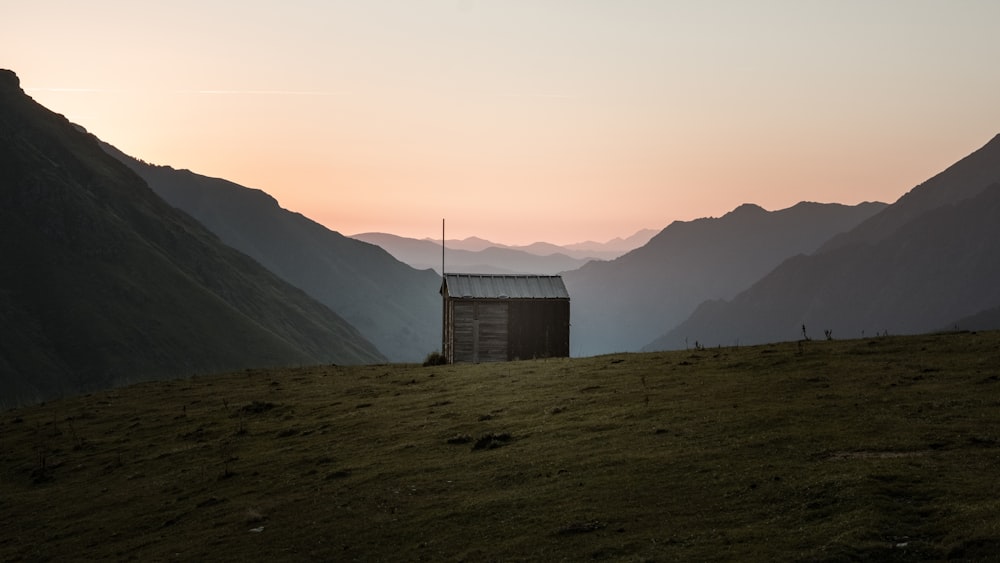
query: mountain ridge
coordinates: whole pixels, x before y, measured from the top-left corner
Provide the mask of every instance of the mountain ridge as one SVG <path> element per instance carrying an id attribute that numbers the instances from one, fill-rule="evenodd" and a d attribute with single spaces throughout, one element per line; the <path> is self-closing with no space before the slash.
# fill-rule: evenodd
<path id="1" fill-rule="evenodd" d="M 859 241 L 877 242 L 917 216 L 938 206 L 959 201 L 976 195 L 1000 178 L 1000 133 L 981 147 L 905 193 L 885 211 L 869 219 L 851 231 L 833 238 L 818 251 L 822 252 Z"/>
<path id="2" fill-rule="evenodd" d="M 6 262 L 0 273 L 0 402 L 9 405 L 151 379 L 250 367 L 298 365 L 304 363 L 365 363 L 384 360 L 374 346 L 338 315 L 281 280 L 248 257 L 225 246 L 196 221 L 166 204 L 132 171 L 102 151 L 97 139 L 25 95 L 14 72 L 0 70 L 0 253 Z"/>
<path id="3" fill-rule="evenodd" d="M 678 348 L 688 338 L 710 345 L 730 345 L 737 341 L 748 344 L 811 336 L 829 330 L 834 337 L 890 332 L 908 334 L 941 330 L 965 323 L 982 329 L 995 327 L 995 310 L 1000 304 L 1000 228 L 996 219 L 1000 217 L 1000 136 L 902 196 L 898 201 L 852 230 L 831 240 L 813 255 L 791 258 L 733 299 L 706 301 L 684 321 L 651 342 L 644 350 Z"/>
<path id="4" fill-rule="evenodd" d="M 568 244 L 558 244 L 542 241 L 537 241 L 527 245 L 511 245 L 493 241 L 474 236 L 463 239 L 446 239 L 445 246 L 449 249 L 476 252 L 494 247 L 521 251 L 536 255 L 545 256 L 553 254 L 564 254 L 573 258 L 583 260 L 598 259 L 605 260 L 612 259 L 643 245 L 659 231 L 652 229 L 642 229 L 625 238 L 617 237 L 605 242 L 599 242 L 590 240 Z M 436 244 L 440 247 L 441 239 L 424 238 L 410 240 L 420 240 Z M 385 234 L 388 233 L 360 233 L 351 237 Z"/>
<path id="5" fill-rule="evenodd" d="M 801 202 L 784 210 L 767 211 L 755 204 L 743 204 L 722 216 L 672 222 L 645 245 L 609 262 L 591 262 L 577 270 L 562 273 L 573 302 L 573 328 L 571 350 L 575 356 L 638 350 L 650 342 L 649 334 L 660 334 L 686 318 L 705 299 L 730 297 L 743 290 L 790 256 L 814 251 L 834 234 L 847 230 L 885 207 L 884 203 L 870 202 L 854 205 Z"/>
<path id="6" fill-rule="evenodd" d="M 304 291 L 346 319 L 392 361 L 420 362 L 430 352 L 440 347 L 440 299 L 437 293 L 441 279 L 431 272 L 417 270 L 395 259 L 382 248 L 344 236 L 298 213 L 281 208 L 277 200 L 264 191 L 246 187 L 224 179 L 204 176 L 188 170 L 145 163 L 106 143 L 103 148 L 142 177 L 156 193 L 170 204 L 188 213 L 214 233 L 226 244 L 248 255 L 285 280 Z"/>
<path id="7" fill-rule="evenodd" d="M 450 248 L 446 245 L 445 268 L 450 272 L 489 274 L 528 274 L 553 275 L 565 270 L 578 268 L 589 260 L 576 258 L 560 253 L 543 255 L 503 246 L 485 246 L 480 250 L 466 250 Z M 382 247 L 397 259 L 417 269 L 432 269 L 440 273 L 442 256 L 441 243 L 423 239 L 414 239 L 386 233 L 362 233 L 351 235 L 354 239 Z"/>

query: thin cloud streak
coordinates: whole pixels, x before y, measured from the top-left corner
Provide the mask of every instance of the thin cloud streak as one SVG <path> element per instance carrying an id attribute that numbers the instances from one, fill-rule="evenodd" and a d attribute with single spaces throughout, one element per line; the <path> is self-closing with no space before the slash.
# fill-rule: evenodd
<path id="1" fill-rule="evenodd" d="M 349 92 L 297 90 L 263 90 L 241 89 L 184 89 L 182 90 L 168 90 L 167 93 L 189 95 L 205 95 L 214 96 L 237 95 L 260 96 L 311 96 L 324 97 L 347 96 Z M 485 92 L 465 90 L 461 90 L 457 92 L 465 97 L 488 97 L 518 99 L 579 99 L 581 95 L 555 92 Z M 154 90 L 74 87 L 24 87 L 24 91 L 66 93 L 148 93 Z M 439 97 L 449 97 L 440 94 Z M 414 87 L 411 91 L 418 90 Z"/>
<path id="2" fill-rule="evenodd" d="M 49 92 L 72 93 L 122 93 L 127 92 L 130 90 L 99 88 L 89 88 L 67 87 L 30 87 L 26 86 L 22 88 L 26 91 L 37 92 Z"/>
<path id="3" fill-rule="evenodd" d="M 341 92 L 286 90 L 232 90 L 210 89 L 201 89 L 199 90 L 170 90 L 169 93 L 180 94 L 213 95 L 278 95 L 301 96 L 341 96 L 346 94 Z M 41 92 L 74 93 L 142 93 L 147 91 L 134 89 L 92 88 L 72 87 L 24 87 L 24 91 Z"/>
<path id="4" fill-rule="evenodd" d="M 313 91 L 279 90 L 178 90 L 173 93 L 186 94 L 211 95 L 279 95 L 302 96 L 340 96 L 346 94 L 337 92 Z"/>

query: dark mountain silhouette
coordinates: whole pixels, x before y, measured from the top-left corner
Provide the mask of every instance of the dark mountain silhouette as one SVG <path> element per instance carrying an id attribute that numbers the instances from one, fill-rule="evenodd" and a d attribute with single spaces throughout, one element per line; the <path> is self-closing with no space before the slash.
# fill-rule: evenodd
<path id="1" fill-rule="evenodd" d="M 0 279 L 0 402 L 5 406 L 141 380 L 239 368 L 324 363 L 365 363 L 385 360 L 375 347 L 338 315 L 223 243 L 194 220 L 166 204 L 134 173 L 102 150 L 97 139 L 25 96 L 13 71 L 0 70 Z"/>
<path id="2" fill-rule="evenodd" d="M 1000 135 L 996 135 L 990 142 L 933 177 L 912 189 L 883 211 L 853 229 L 830 240 L 820 250 L 825 251 L 857 243 L 875 243 L 892 235 L 901 227 L 926 212 L 943 205 L 952 204 L 977 195 L 1000 178 Z"/>
<path id="3" fill-rule="evenodd" d="M 829 329 L 835 338 L 869 336 L 879 333 L 919 333 L 951 328 L 998 328 L 993 311 L 1000 299 L 1000 135 L 985 146 L 906 194 L 891 206 L 844 235 L 832 240 L 813 255 L 790 259 L 732 301 L 705 302 L 690 318 L 651 344 L 647 349 L 679 348 L 694 338 L 707 345 L 779 341 L 801 337 L 801 326 L 806 325 L 808 337 L 821 337 Z"/>
<path id="4" fill-rule="evenodd" d="M 560 253 L 540 255 L 508 247 L 488 246 L 482 249 L 473 251 L 447 248 L 445 268 L 450 272 L 493 274 L 529 274 L 552 275 L 568 269 L 576 269 L 588 261 L 584 259 L 576 259 Z M 385 233 L 362 233 L 351 236 L 352 238 L 380 246 L 397 259 L 415 268 L 423 269 L 430 268 L 440 272 L 442 253 L 440 241 L 436 242 L 407 238 Z"/>
<path id="5" fill-rule="evenodd" d="M 975 314 L 958 319 L 942 328 L 941 330 L 993 330 L 1000 326 L 1000 306 L 996 306 L 979 312 Z"/>
<path id="6" fill-rule="evenodd" d="M 745 204 L 720 218 L 706 218 L 688 222 L 674 222 L 649 241 L 646 245 L 609 262 L 592 262 L 577 270 L 563 274 L 572 302 L 571 350 L 574 356 L 637 350 L 649 342 L 650 335 L 661 334 L 687 317 L 704 299 L 730 298 L 745 289 L 790 256 L 813 251 L 835 234 L 848 230 L 886 207 L 881 203 L 866 203 L 855 206 L 803 202 L 787 209 L 769 212 L 755 205 Z"/>
<path id="7" fill-rule="evenodd" d="M 170 204 L 188 213 L 217 235 L 225 243 L 253 258 L 282 278 L 303 290 L 345 318 L 392 361 L 420 361 L 441 345 L 441 320 L 440 277 L 430 270 L 419 271 L 395 259 L 382 248 L 341 235 L 299 214 L 281 208 L 273 197 L 260 190 L 251 189 L 231 182 L 165 166 L 154 166 L 132 158 L 106 144 L 105 149 L 140 175 L 154 191 Z"/>

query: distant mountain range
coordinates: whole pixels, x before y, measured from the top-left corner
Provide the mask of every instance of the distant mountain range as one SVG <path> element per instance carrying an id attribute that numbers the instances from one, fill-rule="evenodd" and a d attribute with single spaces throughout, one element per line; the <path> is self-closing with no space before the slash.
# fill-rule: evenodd
<path id="1" fill-rule="evenodd" d="M 441 303 L 439 295 L 440 277 L 432 271 L 415 269 L 399 261 L 377 246 L 346 237 L 299 214 L 281 208 L 275 199 L 263 191 L 247 188 L 231 182 L 165 166 L 154 166 L 135 159 L 105 143 L 106 150 L 141 176 L 155 192 L 170 204 L 188 213 L 217 235 L 224 243 L 246 254 L 342 316 L 356 328 L 391 361 L 416 363 L 441 346 Z"/>
<path id="2" fill-rule="evenodd" d="M 605 242 L 587 241 L 565 245 L 561 248 L 576 252 L 585 253 L 590 256 L 595 252 L 605 252 L 609 254 L 602 256 L 607 259 L 611 259 L 627 252 L 645 245 L 652 237 L 656 235 L 659 231 L 655 229 L 643 229 L 626 238 L 617 237 L 611 240 Z"/>
<path id="3" fill-rule="evenodd" d="M 26 97 L 14 72 L 0 69 L 0 257 L 0 407 L 142 380 L 240 368 L 325 363 L 371 363 L 385 360 L 377 348 L 340 316 L 247 257 L 226 245 L 189 216 L 166 204 L 132 171 L 103 151 L 96 138 Z"/>
<path id="4" fill-rule="evenodd" d="M 574 258 L 560 251 L 538 254 L 526 250 L 483 242 L 488 244 L 470 243 L 470 238 L 463 241 L 446 241 L 445 268 L 451 273 L 505 274 L 528 274 L 553 275 L 563 271 L 578 268 L 593 258 Z M 440 241 L 407 238 L 385 233 L 363 233 L 352 235 L 352 238 L 380 246 L 397 259 L 417 269 L 434 269 L 439 274 L 442 266 L 442 250 Z M 531 247 L 542 252 L 553 248 L 561 248 L 540 243 Z M 458 248 L 459 246 L 475 250 Z"/>
<path id="5" fill-rule="evenodd" d="M 538 242 L 524 246 L 510 246 L 475 237 L 445 240 L 445 268 L 450 272 L 490 274 L 528 274 L 551 275 L 579 268 L 590 260 L 610 260 L 646 243 L 657 232 L 646 228 L 625 239 L 619 238 L 603 243 L 589 241 L 562 246 L 544 242 Z M 397 259 L 417 269 L 433 269 L 439 273 L 442 266 L 441 240 L 407 238 L 385 233 L 359 233 L 350 237 L 382 247 Z"/>
<path id="6" fill-rule="evenodd" d="M 529 245 L 507 245 L 476 237 L 470 237 L 463 239 L 448 239 L 445 244 L 448 249 L 464 250 L 475 252 L 494 247 L 521 251 L 540 256 L 546 256 L 554 254 L 562 254 L 580 260 L 602 259 L 607 260 L 615 258 L 646 243 L 659 232 L 653 229 L 643 229 L 626 238 L 618 237 L 606 242 L 587 241 L 564 245 L 558 245 L 546 242 L 536 242 Z M 434 243 L 440 248 L 440 240 L 426 238 L 421 240 Z"/>
<path id="7" fill-rule="evenodd" d="M 703 303 L 691 317 L 650 344 L 647 349 L 678 348 L 695 339 L 707 345 L 730 345 L 738 341 L 748 344 L 808 337 L 823 338 L 828 329 L 833 337 L 854 337 L 973 328 L 1000 328 L 1000 180 L 1000 134 L 983 147 L 912 190 L 890 206 L 844 234 L 833 238 L 812 255 L 791 258 L 738 296 Z"/>
<path id="8" fill-rule="evenodd" d="M 788 209 L 770 212 L 751 204 L 742 205 L 723 217 L 674 222 L 641 247 L 609 262 L 592 262 L 575 271 L 564 272 L 563 276 L 571 297 L 571 351 L 573 355 L 583 356 L 622 351 L 637 351 L 650 342 L 650 335 L 661 334 L 682 321 L 705 299 L 729 298 L 748 287 L 786 259 L 797 254 L 812 252 L 837 233 L 847 231 L 885 208 L 884 203 L 866 203 L 854 206 L 834 204 L 801 203 Z"/>

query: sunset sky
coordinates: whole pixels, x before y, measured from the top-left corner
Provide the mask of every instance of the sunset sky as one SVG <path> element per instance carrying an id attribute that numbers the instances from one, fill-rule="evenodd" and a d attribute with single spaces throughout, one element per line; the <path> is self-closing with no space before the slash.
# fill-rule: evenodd
<path id="1" fill-rule="evenodd" d="M 603 240 L 698 217 L 719 216 L 747 201 L 776 210 L 803 200 L 852 204 L 868 200 L 894 201 L 909 189 L 982 145 L 1000 131 L 1000 2 L 989 0 L 684 1 L 658 0 L 357 0 L 175 0 L 160 2 L 137 0 L 0 0 L 0 66 L 17 72 L 28 95 L 135 157 L 226 179 L 271 193 L 282 204 L 344 234 L 377 231 L 415 237 L 439 237 L 441 217 L 447 217 L 449 239 L 474 235 L 509 244 Z"/>

